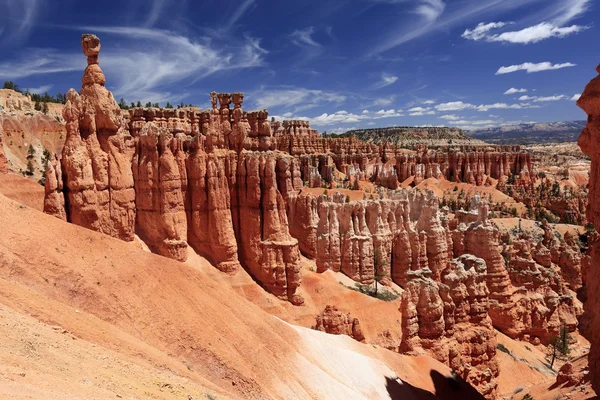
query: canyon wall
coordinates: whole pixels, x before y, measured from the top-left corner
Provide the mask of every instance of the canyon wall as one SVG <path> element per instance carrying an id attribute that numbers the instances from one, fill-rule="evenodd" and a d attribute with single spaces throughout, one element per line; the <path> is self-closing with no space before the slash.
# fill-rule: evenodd
<path id="1" fill-rule="evenodd" d="M 584 153 L 591 157 L 591 164 L 589 188 L 589 202 L 587 208 L 587 219 L 594 224 L 596 230 L 600 230 L 600 201 L 596 200 L 600 194 L 600 145 L 598 141 L 600 134 L 600 76 L 598 76 L 589 82 L 577 103 L 588 115 L 588 124 L 579 138 L 578 143 Z M 584 304 L 585 313 L 582 319 L 581 330 L 583 334 L 591 343 L 589 358 L 589 365 L 590 377 L 595 391 L 600 394 L 600 267 L 600 246 L 597 240 L 590 252 L 591 259 L 585 282 L 587 299 Z M 600 74 L 600 64 L 596 70 Z"/>
<path id="2" fill-rule="evenodd" d="M 138 235 L 153 252 L 184 262 L 191 250 L 204 257 L 223 273 L 234 274 L 243 267 L 265 290 L 298 306 L 305 301 L 296 293 L 301 281 L 300 254 L 315 261 L 317 272 L 330 270 L 342 273 L 361 284 L 398 285 L 404 289 L 400 306 L 403 334 L 401 351 L 417 353 L 423 349 L 453 368 L 488 398 L 496 398 L 498 369 L 495 353 L 494 327 L 513 338 L 544 344 L 565 324 L 573 332 L 582 309 L 573 293 L 582 286 L 582 261 L 572 237 L 559 238 L 553 228 L 545 224 L 543 240 L 522 236 L 512 243 L 502 243 L 498 227 L 488 219 L 489 206 L 475 195 L 469 211 L 459 210 L 452 216 L 431 191 L 398 188 L 402 181 L 412 179 L 414 184 L 431 177 L 479 185 L 504 184 L 511 176 L 517 183 L 530 186 L 535 178 L 531 157 L 517 147 L 470 146 L 410 151 L 389 143 L 378 145 L 353 138 L 321 138 L 306 121 L 269 122 L 267 110 L 243 111 L 243 93 L 210 93 L 211 110 L 134 108 L 125 116 L 105 86 L 106 79 L 98 63 L 100 40 L 92 35 L 82 35 L 82 48 L 88 59 L 80 93 L 70 89 L 63 112 L 67 135 L 62 154 L 47 163 L 44 211 L 72 223 L 128 241 Z M 330 306 L 317 317 L 315 329 L 348 335 L 364 341 L 358 321 Z M 368 199 L 365 191 L 360 201 L 348 187 L 357 188 L 367 182 L 375 185 Z"/>
<path id="3" fill-rule="evenodd" d="M 67 139 L 60 159 L 49 163 L 47 171 L 45 211 L 69 222 L 131 242 L 136 233 L 157 253 L 183 262 L 187 258 L 188 244 L 226 273 L 235 273 L 241 264 L 267 291 L 300 305 L 304 300 L 294 293 L 301 281 L 297 240 L 289 234 L 284 196 L 298 184 L 296 162 L 288 155 L 274 150 L 266 111 L 245 114 L 241 109 L 243 94 L 211 94 L 213 109 L 201 117 L 203 131 L 188 130 L 185 117 L 195 118 L 195 113 L 162 112 L 132 110 L 132 118 L 128 124 L 111 93 L 104 87 L 106 80 L 98 64 L 100 40 L 92 35 L 82 35 L 82 49 L 88 60 L 80 93 L 70 89 L 63 114 L 66 123 Z M 232 99 L 235 107 L 230 121 L 228 108 Z"/>
<path id="4" fill-rule="evenodd" d="M 8 172 L 8 160 L 7 160 L 4 148 L 3 141 L 3 136 L 4 136 L 2 127 L 0 124 L 0 173 L 4 173 Z"/>

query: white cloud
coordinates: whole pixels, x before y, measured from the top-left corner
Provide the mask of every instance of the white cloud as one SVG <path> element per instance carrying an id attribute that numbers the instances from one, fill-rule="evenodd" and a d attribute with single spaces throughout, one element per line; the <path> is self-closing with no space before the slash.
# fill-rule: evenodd
<path id="1" fill-rule="evenodd" d="M 498 34 L 489 34 L 491 30 L 504 27 L 507 23 L 499 22 L 497 23 L 490 23 L 486 24 L 482 23 L 472 30 L 467 29 L 462 36 L 463 38 L 476 41 L 483 40 L 490 42 L 505 42 L 523 44 L 535 43 L 553 37 L 562 38 L 572 34 L 578 33 L 589 28 L 585 26 L 575 25 L 564 27 L 556 26 L 551 23 L 545 22 L 516 31 L 509 31 Z"/>
<path id="2" fill-rule="evenodd" d="M 393 109 L 387 110 L 383 110 L 383 109 L 374 113 L 375 115 L 371 118 L 376 119 L 378 119 L 394 117 L 399 117 L 403 116 L 402 111 Z"/>
<path id="3" fill-rule="evenodd" d="M 576 17 L 582 14 L 588 10 L 592 1 L 593 0 L 562 0 L 557 2 L 557 6 L 553 11 L 553 15 L 549 16 L 554 19 L 552 22 L 557 25 L 561 26 L 569 22 Z"/>
<path id="4" fill-rule="evenodd" d="M 422 104 L 427 105 L 432 105 L 436 103 L 436 101 L 432 100 L 425 100 L 427 101 L 423 101 Z"/>
<path id="5" fill-rule="evenodd" d="M 581 94 L 575 94 L 569 99 L 572 101 L 578 101 L 581 96 Z"/>
<path id="6" fill-rule="evenodd" d="M 454 125 L 486 125 L 495 124 L 498 122 L 494 120 L 458 120 L 451 123 Z"/>
<path id="7" fill-rule="evenodd" d="M 255 0 L 245 0 L 235 8 L 235 12 L 231 14 L 231 16 L 228 21 L 225 27 L 225 32 L 232 28 L 243 15 L 253 6 L 254 6 Z"/>
<path id="8" fill-rule="evenodd" d="M 578 33 L 589 28 L 585 26 L 574 25 L 567 27 L 557 27 L 545 22 L 537 25 L 526 28 L 519 31 L 505 32 L 498 35 L 494 35 L 488 38 L 489 41 L 504 42 L 524 44 L 535 43 L 552 37 L 563 38 L 571 34 Z"/>
<path id="9" fill-rule="evenodd" d="M 205 38 L 195 39 L 167 30 L 116 26 L 104 26 L 100 27 L 71 27 L 73 29 L 120 36 L 119 46 L 104 47 L 100 56 L 100 64 L 107 76 L 108 86 L 117 97 L 126 97 L 126 101 L 160 102 L 180 100 L 186 94 L 170 92 L 176 83 L 184 82 L 190 84 L 221 71 L 261 67 L 264 63 L 264 55 L 268 52 L 260 47 L 260 41 L 247 36 L 240 40 L 230 39 L 223 43 L 218 43 Z M 79 50 L 77 53 L 57 55 L 55 63 L 38 69 L 35 73 L 41 73 L 83 70 L 85 66 L 85 58 Z M 5 69 L 0 64 L 0 75 Z M 71 60 L 77 60 L 77 68 Z M 60 68 L 55 68 L 58 63 Z"/>
<path id="10" fill-rule="evenodd" d="M 360 115 L 346 112 L 348 111 L 341 110 L 336 112 L 332 114 L 324 113 L 316 117 L 308 118 L 313 125 L 320 126 L 324 126 L 341 123 L 356 123 L 366 118 L 364 115 Z"/>
<path id="11" fill-rule="evenodd" d="M 461 36 L 462 37 L 469 40 L 475 40 L 475 41 L 483 39 L 487 37 L 488 32 L 494 29 L 501 28 L 509 24 L 505 22 L 499 22 L 483 23 L 483 22 L 478 24 L 473 30 L 467 29 L 465 31 Z"/>
<path id="12" fill-rule="evenodd" d="M 422 16 L 426 21 L 431 22 L 436 21 L 443 12 L 445 8 L 445 3 L 441 0 L 420 0 L 417 6 L 414 11 L 417 14 Z"/>
<path id="13" fill-rule="evenodd" d="M 298 29 L 293 32 L 290 36 L 293 43 L 299 46 L 305 46 L 320 47 L 321 45 L 315 41 L 312 37 L 314 33 L 314 27 L 311 26 L 304 29 Z"/>
<path id="14" fill-rule="evenodd" d="M 485 112 L 491 109 L 516 109 L 535 108 L 539 108 L 539 106 L 535 106 L 530 104 L 525 103 L 517 104 L 495 103 L 494 104 L 484 105 L 480 105 L 476 107 L 477 111 L 484 112 Z"/>
<path id="15" fill-rule="evenodd" d="M 379 42 L 379 44 L 373 47 L 367 56 L 373 56 L 382 53 L 395 47 L 419 38 L 434 31 L 446 31 L 482 15 L 488 15 L 494 13 L 505 13 L 535 3 L 539 3 L 539 0 L 471 0 L 469 1 L 459 1 L 451 2 L 453 7 L 449 7 L 438 14 L 435 20 L 426 18 L 424 13 L 420 14 L 425 18 L 411 22 L 401 21 L 390 30 L 384 32 L 384 36 Z M 415 3 L 405 0 L 399 0 L 395 1 L 377 1 L 388 3 L 398 4 Z M 435 12 L 429 15 L 436 16 Z"/>
<path id="16" fill-rule="evenodd" d="M 15 60 L 0 62 L 0 79 L 18 79 L 36 75 L 54 73 L 77 71 L 83 72 L 87 63 L 82 53 L 72 54 L 62 54 L 54 49 L 27 49 L 21 53 L 21 58 Z"/>
<path id="17" fill-rule="evenodd" d="M 389 86 L 395 83 L 398 79 L 398 77 L 387 73 L 382 73 L 381 78 L 381 79 L 375 86 L 377 89 Z"/>
<path id="18" fill-rule="evenodd" d="M 471 104 L 462 102 L 463 101 L 456 101 L 454 102 L 449 102 L 436 105 L 435 108 L 439 111 L 458 111 L 467 109 L 471 109 L 475 108 L 475 106 Z"/>
<path id="19" fill-rule="evenodd" d="M 545 97 L 535 96 L 530 96 L 524 95 L 519 98 L 519 101 L 525 101 L 542 102 L 559 101 L 567 98 L 567 96 L 561 95 L 549 96 Z"/>
<path id="20" fill-rule="evenodd" d="M 519 93 L 526 93 L 527 91 L 528 90 L 523 88 L 519 89 L 515 88 L 511 88 L 504 92 L 505 95 L 509 95 Z"/>
<path id="21" fill-rule="evenodd" d="M 460 117 L 456 115 L 452 114 L 448 114 L 450 115 L 443 115 L 438 118 L 443 119 L 450 121 L 455 121 L 460 119 Z"/>
<path id="22" fill-rule="evenodd" d="M 45 85 L 35 88 L 27 88 L 31 94 L 44 94 L 45 92 L 49 92 L 53 86 L 54 85 Z"/>
<path id="23" fill-rule="evenodd" d="M 44 0 L 21 0 L 17 1 L 11 0 L 0 0 L 0 37 L 4 37 L 7 41 L 20 40 L 25 38 L 29 33 L 39 13 L 39 9 Z"/>
<path id="24" fill-rule="evenodd" d="M 332 103 L 341 103 L 346 100 L 346 96 L 338 93 L 319 90 L 314 90 L 303 88 L 281 88 L 269 90 L 264 88 L 255 92 L 248 96 L 256 107 L 262 109 L 267 109 L 276 107 L 280 107 L 284 109 L 293 109 L 294 112 L 305 110 Z"/>
<path id="25" fill-rule="evenodd" d="M 392 109 L 387 110 L 383 109 L 375 112 L 371 112 L 367 110 L 363 110 L 360 114 L 356 114 L 343 110 L 336 111 L 332 113 L 326 113 L 313 117 L 308 117 L 290 116 L 290 112 L 283 115 L 286 119 L 302 119 L 310 121 L 311 124 L 315 126 L 327 126 L 337 124 L 346 124 L 362 122 L 368 125 L 374 124 L 373 121 L 388 118 L 403 117 L 402 110 Z"/>
<path id="26" fill-rule="evenodd" d="M 560 64 L 553 64 L 549 62 L 533 63 L 528 62 L 518 65 L 504 66 L 498 69 L 496 75 L 506 74 L 511 73 L 522 70 L 526 71 L 527 73 L 542 72 L 540 71 L 555 70 L 570 67 L 576 66 L 577 65 L 569 62 Z"/>
<path id="27" fill-rule="evenodd" d="M 436 113 L 437 112 L 430 107 L 415 107 L 408 110 L 410 116 L 418 116 L 431 115 L 435 115 Z"/>
<path id="28" fill-rule="evenodd" d="M 487 111 L 491 109 L 515 109 L 536 108 L 540 107 L 525 103 L 515 104 L 500 103 L 488 104 L 476 105 L 459 101 L 454 102 L 442 103 L 434 107 L 439 111 L 451 111 L 472 110 L 476 110 L 482 112 Z M 449 117 L 445 119 L 450 119 Z"/>

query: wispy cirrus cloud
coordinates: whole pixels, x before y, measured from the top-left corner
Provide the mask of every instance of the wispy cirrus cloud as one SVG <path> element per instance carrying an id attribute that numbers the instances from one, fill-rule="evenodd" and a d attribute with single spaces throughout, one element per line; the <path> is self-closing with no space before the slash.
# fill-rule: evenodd
<path id="1" fill-rule="evenodd" d="M 399 79 L 397 76 L 390 74 L 386 73 L 382 73 L 380 81 L 375 84 L 373 88 L 378 89 L 389 86 L 393 84 Z"/>
<path id="2" fill-rule="evenodd" d="M 18 41 L 23 40 L 30 32 L 43 4 L 43 0 L 21 0 L 17 1 L 11 0 L 0 0 L 0 38 L 7 40 Z"/>
<path id="3" fill-rule="evenodd" d="M 483 22 L 478 24 L 475 28 L 471 29 L 466 29 L 461 36 L 466 39 L 473 40 L 477 41 L 478 40 L 486 39 L 490 31 L 494 29 L 501 28 L 509 24 L 512 24 L 512 22 L 499 22 L 483 23 Z"/>
<path id="4" fill-rule="evenodd" d="M 369 52 L 368 56 L 371 57 L 413 40 L 417 39 L 434 31 L 442 30 L 446 30 L 460 24 L 474 19 L 480 16 L 490 14 L 497 11 L 504 11 L 513 10 L 540 1 L 538 0 L 466 0 L 461 2 L 451 3 L 449 2 L 441 7 L 440 2 L 421 1 L 417 2 L 417 9 L 422 10 L 421 14 L 421 20 L 412 24 L 403 23 L 387 33 L 385 39 L 377 46 Z M 388 3 L 399 4 L 407 2 L 399 1 L 385 1 Z M 426 13 L 421 7 L 430 9 Z"/>
<path id="5" fill-rule="evenodd" d="M 168 30 L 115 26 L 88 26 L 70 28 L 119 37 L 119 46 L 103 49 L 100 56 L 100 64 L 108 79 L 108 85 L 115 95 L 130 100 L 138 100 L 155 102 L 176 101 L 187 95 L 185 88 L 189 84 L 220 72 L 259 67 L 264 65 L 264 57 L 267 52 L 261 48 L 259 40 L 248 36 L 236 42 L 220 44 L 205 38 L 194 39 Z M 29 76 L 74 71 L 83 71 L 86 64 L 85 58 L 79 49 L 75 52 L 60 52 L 54 49 L 26 49 L 24 57 L 0 63 L 0 78 L 20 78 Z M 175 85 L 180 88 L 176 94 L 172 89 Z"/>
<path id="6" fill-rule="evenodd" d="M 491 32 L 515 23 L 502 22 L 480 23 L 473 29 L 466 29 L 462 36 L 463 38 L 476 41 L 482 40 L 489 42 L 503 42 L 521 44 L 529 44 L 534 43 L 551 38 L 563 38 L 567 36 L 581 32 L 590 28 L 587 26 L 575 25 L 565 26 L 570 22 L 584 13 L 590 8 L 591 0 L 562 0 L 549 3 L 551 4 L 543 10 L 543 20 L 533 25 L 525 27 L 519 30 L 507 31 L 499 33 L 493 33 Z"/>
<path id="7" fill-rule="evenodd" d="M 314 26 L 310 26 L 303 29 L 298 29 L 294 30 L 290 36 L 292 43 L 298 46 L 302 46 L 321 47 L 321 45 L 313 39 L 313 35 L 315 31 Z"/>
<path id="8" fill-rule="evenodd" d="M 334 92 L 320 90 L 295 87 L 283 87 L 281 88 L 262 88 L 252 93 L 249 98 L 253 99 L 253 103 L 257 108 L 264 109 L 275 109 L 290 110 L 294 113 L 333 103 L 334 104 L 340 104 L 347 100 L 347 95 Z"/>
<path id="9" fill-rule="evenodd" d="M 579 94 L 575 94 L 568 100 L 573 101 L 578 101 L 581 96 L 580 92 Z"/>
<path id="10" fill-rule="evenodd" d="M 49 84 L 51 85 L 44 85 L 39 87 L 29 88 L 25 88 L 28 89 L 30 93 L 41 94 L 43 94 L 50 91 L 53 86 L 53 85 Z"/>
<path id="11" fill-rule="evenodd" d="M 528 73 L 532 73 L 552 70 L 556 70 L 564 68 L 577 66 L 574 64 L 569 62 L 557 64 L 552 64 L 551 62 L 547 62 L 535 63 L 527 62 L 522 64 L 507 66 L 500 67 L 496 73 L 496 75 L 506 74 L 515 72 L 520 71 L 525 71 Z"/>
<path id="12" fill-rule="evenodd" d="M 54 49 L 27 49 L 16 59 L 0 62 L 0 79 L 15 79 L 24 78 L 37 75 L 76 71 L 78 70 L 83 71 L 86 65 L 85 59 L 81 53 L 75 54 L 64 54 Z"/>

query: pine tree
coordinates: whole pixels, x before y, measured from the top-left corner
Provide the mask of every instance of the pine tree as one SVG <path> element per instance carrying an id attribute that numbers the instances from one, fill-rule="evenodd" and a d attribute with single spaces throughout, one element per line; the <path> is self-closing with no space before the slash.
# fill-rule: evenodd
<path id="1" fill-rule="evenodd" d="M 46 171 L 51 155 L 50 151 L 44 148 L 42 160 L 42 165 L 43 171 Z"/>
<path id="2" fill-rule="evenodd" d="M 136 107 L 142 107 L 142 105 L 141 101 L 138 101 L 136 105 Z"/>
<path id="3" fill-rule="evenodd" d="M 42 108 L 42 112 L 45 114 L 49 113 L 47 112 L 49 111 L 47 102 L 43 102 Z"/>
<path id="4" fill-rule="evenodd" d="M 566 326 L 567 325 L 563 325 L 558 336 L 554 336 L 550 339 L 549 352 L 549 356 L 551 356 L 551 360 L 550 367 L 553 368 L 553 365 L 556 359 L 567 360 L 569 355 L 571 351 L 570 346 L 571 336 Z"/>
<path id="5" fill-rule="evenodd" d="M 35 110 L 37 111 L 41 111 L 42 109 L 42 107 L 39 101 L 36 101 L 34 107 Z"/>
<path id="6" fill-rule="evenodd" d="M 28 160 L 27 165 L 27 169 L 26 174 L 31 176 L 32 175 L 34 174 L 34 167 L 31 161 L 32 160 Z"/>
<path id="7" fill-rule="evenodd" d="M 31 143 L 28 148 L 28 154 L 27 158 L 32 158 L 35 154 L 35 150 Z"/>

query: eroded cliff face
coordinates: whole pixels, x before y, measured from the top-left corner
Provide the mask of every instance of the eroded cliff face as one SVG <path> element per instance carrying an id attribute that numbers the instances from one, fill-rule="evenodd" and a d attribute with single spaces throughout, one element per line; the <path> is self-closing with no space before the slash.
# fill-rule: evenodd
<path id="1" fill-rule="evenodd" d="M 600 145 L 597 140 L 600 136 L 600 76 L 590 81 L 577 103 L 588 115 L 588 124 L 579 138 L 578 143 L 584 153 L 591 157 L 591 164 L 589 188 L 589 201 L 587 209 L 587 217 L 594 225 L 596 230 L 600 230 L 600 181 Z M 600 263 L 600 249 L 597 240 L 589 254 L 591 259 L 586 274 L 586 289 L 587 299 L 584 304 L 585 313 L 582 319 L 581 330 L 583 334 L 591 343 L 589 358 L 590 377 L 595 391 L 600 393 Z M 596 70 L 600 74 L 600 64 Z"/>
<path id="2" fill-rule="evenodd" d="M 61 164 L 66 204 L 66 212 L 68 220 L 78 225 L 129 241 L 133 240 L 136 214 L 134 182 L 131 166 L 134 145 L 118 106 L 112 95 L 105 87 L 106 80 L 98 64 L 100 45 L 98 38 L 92 35 L 83 35 L 82 40 L 82 48 L 89 61 L 82 80 L 83 85 L 79 94 L 72 88 L 68 93 L 63 115 L 66 122 L 67 138 L 62 154 Z"/>
<path id="3" fill-rule="evenodd" d="M 428 350 L 435 358 L 448 365 L 487 398 L 492 399 L 496 397 L 497 383 L 495 379 L 500 372 L 496 358 L 496 341 L 491 319 L 488 314 L 489 302 L 489 293 L 486 283 L 486 264 L 484 260 L 470 255 L 464 255 L 452 261 L 439 280 L 432 279 L 433 274 L 429 267 L 409 272 L 405 291 L 402 296 L 401 308 L 403 336 L 400 351 L 414 353 L 421 348 Z"/>
<path id="4" fill-rule="evenodd" d="M 4 173 L 8 172 L 8 163 L 3 145 L 3 130 L 1 125 L 0 127 L 0 173 Z"/>
<path id="5" fill-rule="evenodd" d="M 537 344 L 545 342 L 564 324 L 574 331 L 582 309 L 572 293 L 581 287 L 582 264 L 592 265 L 589 254 L 582 259 L 572 237 L 562 240 L 550 226 L 544 226 L 545 238 L 537 243 L 527 236 L 501 246 L 499 229 L 488 218 L 489 206 L 475 195 L 469 211 L 460 210 L 451 216 L 432 192 L 398 188 L 403 178 L 417 182 L 430 177 L 487 185 L 495 178 L 502 184 L 508 177 L 519 175 L 519 184 L 533 184 L 531 159 L 518 148 L 472 148 L 442 149 L 436 152 L 420 149 L 414 154 L 390 144 L 377 145 L 350 138 L 321 138 L 306 121 L 269 122 L 267 110 L 243 111 L 243 93 L 211 93 L 211 110 L 134 108 L 126 121 L 109 91 L 98 63 L 100 44 L 96 36 L 84 35 L 82 42 L 88 62 L 80 94 L 71 89 L 64 111 L 68 135 L 61 158 L 52 160 L 47 168 L 45 211 L 67 221 L 129 241 L 137 234 L 154 252 L 184 262 L 190 251 L 195 251 L 224 273 L 234 274 L 242 267 L 267 291 L 298 306 L 304 301 L 296 292 L 301 282 L 300 254 L 315 260 L 317 272 L 337 271 L 362 284 L 398 285 L 404 290 L 401 303 L 403 337 L 401 351 L 412 352 L 424 349 L 453 368 L 487 397 L 495 398 L 498 372 L 493 326 L 510 336 Z M 317 317 L 316 329 L 363 338 L 358 322 L 330 306 Z M 360 201 L 339 190 L 340 184 L 355 188 L 366 183 L 375 189 Z"/>
<path id="6" fill-rule="evenodd" d="M 298 184 L 298 165 L 289 155 L 276 151 L 266 111 L 244 113 L 241 108 L 243 97 L 242 93 L 211 93 L 212 111 L 199 113 L 182 110 L 131 110 L 130 123 L 126 121 L 112 95 L 104 86 L 106 80 L 98 64 L 100 40 L 92 35 L 82 35 L 82 47 L 88 61 L 80 93 L 70 89 L 63 114 L 68 134 L 60 162 L 50 162 L 47 170 L 45 211 L 62 219 L 131 242 L 136 232 L 154 252 L 184 262 L 188 255 L 188 244 L 224 272 L 235 273 L 241 265 L 268 291 L 295 304 L 302 304 L 303 299 L 294 293 L 301 282 L 298 243 L 289 233 L 284 197 Z M 228 108 L 233 100 L 234 109 Z"/>

